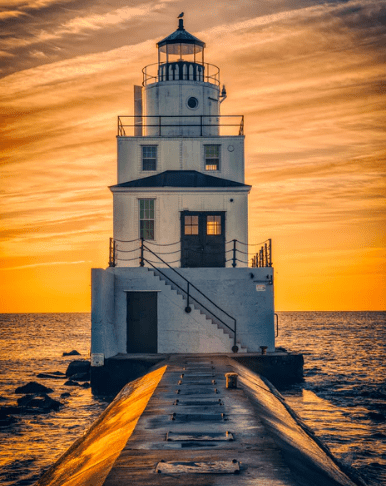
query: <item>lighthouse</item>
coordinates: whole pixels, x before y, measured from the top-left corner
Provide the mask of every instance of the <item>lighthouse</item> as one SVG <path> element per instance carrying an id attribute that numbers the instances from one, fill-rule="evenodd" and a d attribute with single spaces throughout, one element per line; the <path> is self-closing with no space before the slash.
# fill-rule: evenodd
<path id="1" fill-rule="evenodd" d="M 204 42 L 185 30 L 183 18 L 179 18 L 177 30 L 157 43 L 157 57 L 154 64 L 142 68 L 142 86 L 134 86 L 134 113 L 129 116 L 119 116 L 117 130 L 117 183 L 110 187 L 113 199 L 113 235 L 110 241 L 109 267 L 92 269 L 92 338 L 91 349 L 92 367 L 103 366 L 106 360 L 118 356 L 176 354 L 180 353 L 233 354 L 275 352 L 275 322 L 271 239 L 257 245 L 248 241 L 248 196 L 251 190 L 244 177 L 244 117 L 240 115 L 221 115 L 221 107 L 227 96 L 226 90 L 221 81 L 219 68 L 207 62 Z"/>

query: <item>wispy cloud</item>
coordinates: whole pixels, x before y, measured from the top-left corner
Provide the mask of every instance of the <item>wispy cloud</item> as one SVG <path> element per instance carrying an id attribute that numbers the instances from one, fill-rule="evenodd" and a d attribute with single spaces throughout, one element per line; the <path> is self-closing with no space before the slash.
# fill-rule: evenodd
<path id="1" fill-rule="evenodd" d="M 80 260 L 82 261 L 77 261 L 49 262 L 39 263 L 27 265 L 17 266 L 14 267 L 0 268 L 0 271 L 5 270 L 19 270 L 23 269 L 41 267 L 46 266 L 69 265 L 76 265 L 88 263 L 92 263 L 91 262 L 90 260 Z"/>
<path id="2" fill-rule="evenodd" d="M 317 265 L 325 265 L 324 257 L 317 258 L 317 253 L 329 248 L 334 259 L 349 248 L 342 271 L 351 274 L 350 263 L 362 272 L 361 251 L 381 244 L 382 222 L 385 218 L 384 147 L 386 102 L 383 88 L 386 2 L 371 0 L 351 0 L 343 2 L 308 3 L 279 1 L 202 3 L 192 0 L 191 13 L 186 16 L 186 28 L 207 43 L 206 60 L 220 66 L 222 80 L 227 86 L 228 98 L 222 105 L 223 114 L 245 113 L 246 117 L 246 178 L 254 187 L 250 197 L 250 235 L 258 241 L 271 236 L 277 239 L 281 254 L 306 255 Z M 112 229 L 112 197 L 107 188 L 116 179 L 116 116 L 132 112 L 132 84 L 140 84 L 142 67 L 156 61 L 155 42 L 174 30 L 182 2 L 158 2 L 135 1 L 125 8 L 115 2 L 110 5 L 69 2 L 52 14 L 53 2 L 7 3 L 9 11 L 23 11 L 22 17 L 6 23 L 3 73 L 13 71 L 0 80 L 4 124 L 1 128 L 2 151 L 0 155 L 2 184 L 0 206 L 3 217 L 0 247 L 6 268 L 46 265 L 46 260 L 77 262 L 86 261 L 92 248 L 93 265 L 106 266 L 107 239 Z M 283 274 L 288 259 L 279 270 Z"/>

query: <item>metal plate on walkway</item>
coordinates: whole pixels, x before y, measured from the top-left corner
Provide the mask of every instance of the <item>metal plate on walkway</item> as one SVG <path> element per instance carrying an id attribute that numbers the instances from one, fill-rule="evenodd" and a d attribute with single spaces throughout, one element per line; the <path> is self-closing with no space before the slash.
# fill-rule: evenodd
<path id="1" fill-rule="evenodd" d="M 183 378 L 189 380 L 194 380 L 204 378 L 212 378 L 215 376 L 214 373 L 181 373 L 180 378 Z"/>
<path id="2" fill-rule="evenodd" d="M 203 367 L 199 366 L 198 366 L 191 365 L 183 367 L 184 372 L 185 371 L 193 371 L 197 372 L 208 373 L 213 372 L 214 368 L 213 366 L 207 366 Z"/>
<path id="3" fill-rule="evenodd" d="M 171 420 L 177 421 L 180 422 L 189 422 L 196 421 L 194 422 L 209 421 L 214 422 L 219 421 L 223 421 L 225 418 L 224 413 L 210 414 L 204 414 L 202 413 L 194 414 L 172 413 L 170 416 Z"/>
<path id="4" fill-rule="evenodd" d="M 217 432 L 208 433 L 196 432 L 188 432 L 184 433 L 174 432 L 169 431 L 166 435 L 166 441 L 192 441 L 196 442 L 219 441 L 233 441 L 234 437 L 232 433 L 228 431 L 219 433 Z"/>
<path id="5" fill-rule="evenodd" d="M 226 461 L 200 462 L 159 462 L 156 466 L 156 473 L 176 474 L 176 473 L 180 474 L 184 473 L 189 474 L 238 474 L 240 471 L 240 463 L 236 460 L 230 460 Z"/>
<path id="6" fill-rule="evenodd" d="M 211 360 L 205 360 L 194 359 L 190 360 L 186 360 L 185 362 L 185 365 L 199 365 L 206 366 L 213 365 L 213 361 Z"/>
<path id="7" fill-rule="evenodd" d="M 174 405 L 183 406 L 207 406 L 224 405 L 224 404 L 221 399 L 217 399 L 199 400 L 201 399 L 196 400 L 192 400 L 176 399 L 174 403 Z"/>
<path id="8" fill-rule="evenodd" d="M 186 389 L 184 388 L 178 389 L 176 390 L 176 394 L 183 395 L 196 395 L 201 394 L 199 395 L 208 394 L 215 394 L 217 393 L 217 389 L 212 387 L 207 387 L 193 388 L 187 387 Z"/>
<path id="9" fill-rule="evenodd" d="M 189 385 L 202 386 L 200 385 L 208 386 L 216 384 L 216 382 L 213 378 L 212 381 L 210 378 L 201 380 L 199 382 L 198 380 L 192 381 L 186 380 L 185 378 L 180 380 L 179 380 L 177 384 L 180 385 L 185 385 L 185 386 Z"/>

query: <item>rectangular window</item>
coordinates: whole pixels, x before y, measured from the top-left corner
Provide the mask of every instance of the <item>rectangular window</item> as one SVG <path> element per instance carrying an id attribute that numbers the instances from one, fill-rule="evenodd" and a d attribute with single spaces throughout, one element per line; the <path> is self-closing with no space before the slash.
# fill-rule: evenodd
<path id="1" fill-rule="evenodd" d="M 140 233 L 140 237 L 146 240 L 154 240 L 154 199 L 139 199 L 139 213 Z"/>
<path id="2" fill-rule="evenodd" d="M 220 145 L 204 145 L 205 159 L 205 170 L 212 171 L 216 171 L 220 170 Z"/>
<path id="3" fill-rule="evenodd" d="M 142 170 L 145 171 L 155 171 L 157 166 L 157 146 L 142 146 Z"/>
<path id="4" fill-rule="evenodd" d="M 207 235 L 221 235 L 221 216 L 219 215 L 212 216 L 208 215 L 207 218 Z"/>
<path id="5" fill-rule="evenodd" d="M 199 234 L 198 225 L 198 216 L 185 216 L 184 223 L 184 234 L 187 235 L 197 235 Z"/>

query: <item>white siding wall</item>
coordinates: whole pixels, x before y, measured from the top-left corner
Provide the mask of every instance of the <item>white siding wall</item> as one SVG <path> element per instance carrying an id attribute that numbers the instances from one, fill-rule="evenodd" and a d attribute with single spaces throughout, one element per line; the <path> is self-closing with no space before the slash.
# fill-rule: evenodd
<path id="1" fill-rule="evenodd" d="M 117 176 L 118 184 L 150 176 L 168 170 L 194 170 L 213 176 L 244 183 L 244 136 L 222 136 L 218 137 L 172 138 L 152 137 L 118 137 L 118 172 Z M 204 156 L 204 146 L 210 144 L 221 145 L 220 171 L 205 171 Z M 142 171 L 142 145 L 156 145 L 158 149 L 157 171 Z"/>
<path id="2" fill-rule="evenodd" d="M 247 193 L 227 191 L 221 192 L 194 192 L 181 189 L 177 192 L 155 192 L 118 192 L 114 194 L 114 238 L 117 242 L 117 266 L 138 266 L 139 250 L 132 252 L 135 248 L 139 248 L 139 242 L 125 243 L 118 240 L 130 241 L 139 238 L 139 199 L 155 198 L 155 243 L 163 245 L 173 243 L 177 243 L 172 247 L 160 248 L 154 245 L 152 248 L 159 251 L 175 251 L 180 249 L 181 229 L 180 212 L 184 210 L 195 211 L 226 211 L 225 231 L 225 241 L 236 239 L 242 242 L 248 242 L 248 208 Z M 181 254 L 174 254 L 163 258 L 166 261 L 171 262 L 179 258 Z M 179 267 L 181 263 L 177 262 L 171 265 Z M 232 248 L 229 243 L 225 249 Z M 228 262 L 226 266 L 230 266 L 232 262 Z M 240 263 L 239 266 L 247 266 Z"/>

